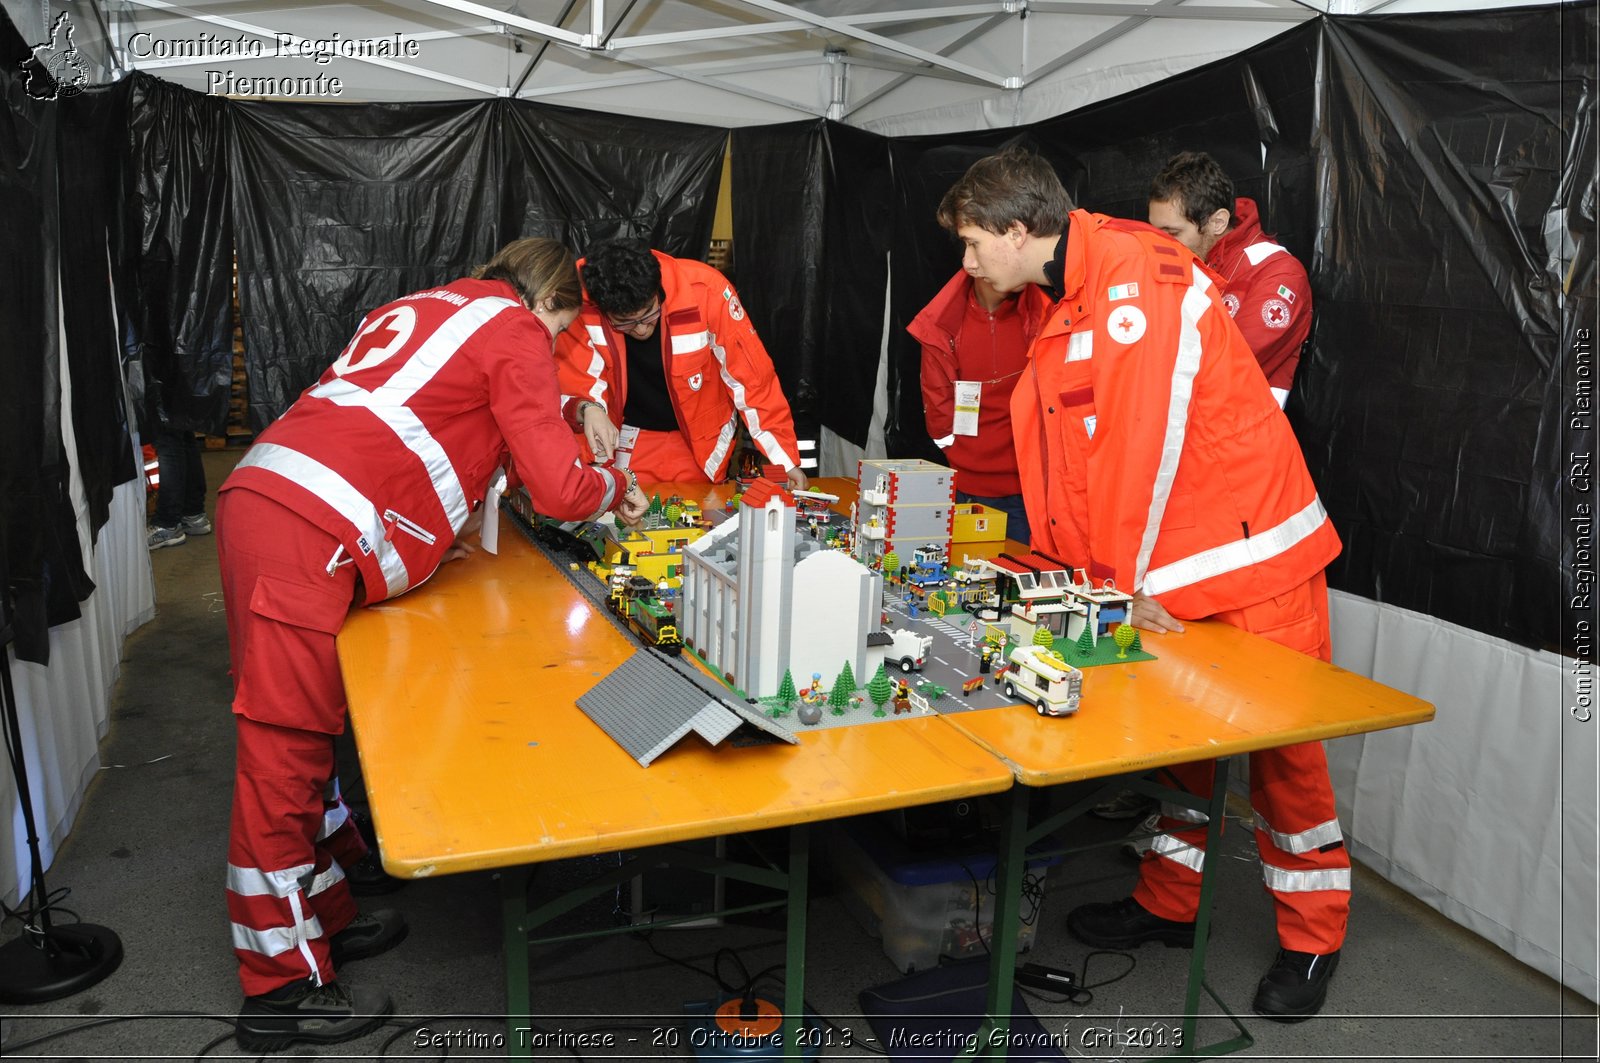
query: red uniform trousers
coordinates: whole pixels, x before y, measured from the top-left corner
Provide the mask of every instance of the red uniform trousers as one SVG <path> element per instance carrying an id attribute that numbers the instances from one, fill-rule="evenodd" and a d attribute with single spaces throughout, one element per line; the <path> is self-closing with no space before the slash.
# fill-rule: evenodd
<path id="1" fill-rule="evenodd" d="M 1350 861 L 1337 820 L 1335 800 L 1322 743 L 1313 741 L 1250 754 L 1249 781 L 1265 887 L 1273 897 L 1280 945 L 1289 950 L 1322 954 L 1341 948 L 1349 917 Z M 1162 829 L 1192 826 L 1156 840 L 1156 847 L 1144 857 L 1134 897 L 1146 910 L 1165 919 L 1191 921 L 1196 918 L 1205 853 L 1205 816 L 1181 807 L 1163 805 Z M 1325 661 L 1332 657 L 1325 574 L 1320 574 L 1290 593 L 1244 609 L 1217 613 L 1214 618 Z M 1210 761 L 1183 765 L 1170 769 L 1183 786 L 1199 796 L 1210 796 L 1215 765 Z"/>
<path id="2" fill-rule="evenodd" d="M 339 794 L 332 737 L 344 729 L 345 701 L 334 638 L 357 592 L 356 567 L 348 563 L 327 575 L 339 540 L 267 497 L 248 490 L 223 491 L 217 504 L 217 536 L 234 682 L 237 749 L 226 896 L 241 984 L 247 997 L 311 977 L 320 985 L 335 979 L 328 942 L 358 914 L 341 867 L 359 860 L 368 851 Z"/>
<path id="3" fill-rule="evenodd" d="M 709 480 L 704 470 L 696 462 L 688 443 L 681 432 L 640 430 L 628 466 L 635 474 L 642 486 L 658 483 L 675 482 L 703 483 Z"/>

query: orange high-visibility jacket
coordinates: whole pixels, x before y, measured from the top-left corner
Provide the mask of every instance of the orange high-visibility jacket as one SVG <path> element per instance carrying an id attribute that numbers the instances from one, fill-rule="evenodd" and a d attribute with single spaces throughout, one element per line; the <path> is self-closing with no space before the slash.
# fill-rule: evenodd
<path id="1" fill-rule="evenodd" d="M 1306 582 L 1338 554 L 1340 544 L 1310 478 L 1297 443 L 1250 348 L 1220 301 L 1217 278 L 1183 247 L 1146 224 L 1078 211 L 1070 214 L 1060 300 L 1052 310 L 1032 348 L 1032 362 L 1013 395 L 1012 414 L 1034 551 L 1051 554 L 1125 590 L 1146 592 L 1178 618 L 1193 619 L 1263 601 Z"/>
<path id="2" fill-rule="evenodd" d="M 771 361 L 733 287 L 721 273 L 709 265 L 652 251 L 660 266 L 663 295 L 660 323 L 666 383 L 681 433 L 708 481 L 719 482 L 726 472 L 736 434 L 737 418 L 743 417 L 752 440 L 770 462 L 789 470 L 798 464 L 798 450 L 792 416 Z M 605 316 L 586 299 L 577 321 L 557 339 L 556 353 L 565 415 L 573 422 L 577 402 L 600 402 L 620 429 L 627 398 L 626 340 L 612 328 Z"/>

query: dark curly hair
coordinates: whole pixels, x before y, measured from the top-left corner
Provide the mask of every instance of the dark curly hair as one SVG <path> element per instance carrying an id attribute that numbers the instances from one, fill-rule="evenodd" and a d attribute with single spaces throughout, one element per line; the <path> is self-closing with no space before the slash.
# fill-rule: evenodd
<path id="1" fill-rule="evenodd" d="M 1207 152 L 1183 151 L 1172 156 L 1152 181 L 1149 194 L 1150 201 L 1175 202 L 1190 221 L 1201 227 L 1217 210 L 1229 211 L 1230 225 L 1235 201 L 1234 185 L 1219 164 Z"/>
<path id="2" fill-rule="evenodd" d="M 621 317 L 643 311 L 661 292 L 661 274 L 659 264 L 649 247 L 641 241 L 630 239 L 616 239 L 597 246 L 579 269 L 589 298 L 603 314 L 612 317 Z"/>

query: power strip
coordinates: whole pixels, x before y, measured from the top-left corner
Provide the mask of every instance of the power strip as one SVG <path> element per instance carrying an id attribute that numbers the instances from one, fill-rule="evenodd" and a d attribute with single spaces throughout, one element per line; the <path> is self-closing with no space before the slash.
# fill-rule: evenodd
<path id="1" fill-rule="evenodd" d="M 1078 988 L 1077 979 L 1071 971 L 1048 967 L 1033 963 L 1025 963 L 1015 970 L 1015 983 L 1035 989 L 1061 993 L 1071 993 Z"/>

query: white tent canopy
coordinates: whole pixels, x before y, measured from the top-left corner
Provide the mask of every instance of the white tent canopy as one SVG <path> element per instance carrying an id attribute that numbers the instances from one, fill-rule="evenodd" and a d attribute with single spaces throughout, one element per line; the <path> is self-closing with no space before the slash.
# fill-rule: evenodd
<path id="1" fill-rule="evenodd" d="M 235 0 L 81 0 L 67 5 L 4 0 L 22 31 L 67 12 L 80 49 L 98 65 L 97 82 L 140 70 L 203 92 L 320 99 L 332 102 L 441 100 L 501 97 L 536 100 L 615 113 L 732 127 L 826 117 L 885 134 L 918 134 L 1026 124 L 1123 93 L 1240 51 L 1323 14 L 1340 15 L 1519 6 L 1534 0 L 1473 3 L 1429 0 L 1002 0 L 962 3 L 933 0 L 497 0 L 383 0 L 373 3 Z"/>

